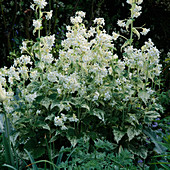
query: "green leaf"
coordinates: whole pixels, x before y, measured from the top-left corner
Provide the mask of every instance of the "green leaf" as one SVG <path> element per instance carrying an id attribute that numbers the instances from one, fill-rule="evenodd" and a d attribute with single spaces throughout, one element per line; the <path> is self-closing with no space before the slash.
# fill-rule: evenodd
<path id="1" fill-rule="evenodd" d="M 49 128 L 48 124 L 46 124 L 41 127 L 44 129 L 46 129 L 50 131 L 50 126 Z"/>
<path id="2" fill-rule="evenodd" d="M 54 119 L 55 115 L 53 114 L 50 115 L 45 118 L 45 120 L 48 120 L 52 121 Z"/>
<path id="3" fill-rule="evenodd" d="M 42 100 L 41 100 L 40 104 L 46 108 L 48 111 L 49 107 L 50 103 L 51 105 L 51 100 L 48 98 L 46 97 Z"/>
<path id="4" fill-rule="evenodd" d="M 127 20 L 126 25 L 126 30 L 128 30 L 130 23 L 131 25 L 133 20 L 132 19 L 128 19 L 130 20 Z"/>
<path id="5" fill-rule="evenodd" d="M 38 170 L 38 168 L 36 164 L 34 164 L 35 162 L 33 158 L 29 152 L 25 149 L 24 149 L 28 156 L 29 156 L 33 169 L 34 170 Z"/>
<path id="6" fill-rule="evenodd" d="M 58 135 L 61 133 L 58 131 L 57 130 L 54 136 L 53 135 L 49 142 L 50 143 L 56 141 L 58 139 Z"/>
<path id="7" fill-rule="evenodd" d="M 145 117 L 146 117 L 150 119 L 154 119 L 160 117 L 160 114 L 158 112 L 154 111 L 147 111 L 149 112 L 145 112 Z"/>
<path id="8" fill-rule="evenodd" d="M 132 29 L 133 33 L 135 33 L 138 37 L 138 41 L 140 38 L 140 34 L 137 30 L 137 29 L 133 27 Z"/>
<path id="9" fill-rule="evenodd" d="M 150 95 L 145 91 L 141 91 L 138 93 L 138 97 L 141 98 L 144 103 L 147 104 L 147 100 L 149 99 Z"/>
<path id="10" fill-rule="evenodd" d="M 98 118 L 104 122 L 104 116 L 105 112 L 102 110 L 96 108 L 94 109 L 93 110 L 92 115 L 94 115 L 98 117 Z"/>
<path id="11" fill-rule="evenodd" d="M 115 128 L 113 129 L 114 139 L 116 140 L 117 144 L 122 138 L 125 134 L 126 132 L 118 130 L 120 129 Z"/>
<path id="12" fill-rule="evenodd" d="M 60 107 L 60 101 L 58 100 L 52 100 L 52 102 L 50 106 L 50 110 L 51 110 L 55 107 L 58 106 L 56 107 Z"/>
<path id="13" fill-rule="evenodd" d="M 81 105 L 82 108 L 86 108 L 89 112 L 90 111 L 90 107 L 86 104 Z"/>
<path id="14" fill-rule="evenodd" d="M 145 133 L 149 138 L 150 136 L 151 141 L 155 144 L 155 151 L 160 154 L 165 153 L 166 149 L 165 147 L 158 143 L 159 142 L 161 141 L 161 137 L 160 140 L 158 135 L 157 137 L 157 135 L 152 129 L 148 128 L 142 131 Z"/>
<path id="15" fill-rule="evenodd" d="M 170 58 L 166 58 L 168 59 L 165 59 L 165 62 L 170 61 Z"/>
<path id="16" fill-rule="evenodd" d="M 142 131 L 138 130 L 134 127 L 129 127 L 127 131 L 127 136 L 128 134 L 129 141 L 133 139 L 134 137 L 139 135 L 141 132 Z"/>
<path id="17" fill-rule="evenodd" d="M 144 159 L 146 159 L 147 155 L 148 150 L 147 152 L 147 150 L 148 149 L 142 146 L 136 145 L 138 144 L 134 145 L 136 144 L 131 144 L 130 146 L 129 144 L 129 149 L 132 153 L 137 155 L 143 158 Z"/>
<path id="18" fill-rule="evenodd" d="M 14 170 L 18 170 L 16 168 L 12 166 L 7 164 L 5 164 L 1 165 L 9 168 L 10 168 Z"/>

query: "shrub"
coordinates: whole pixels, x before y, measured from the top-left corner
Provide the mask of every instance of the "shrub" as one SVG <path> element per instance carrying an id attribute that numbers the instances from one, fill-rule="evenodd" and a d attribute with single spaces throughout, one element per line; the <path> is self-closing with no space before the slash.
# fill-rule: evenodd
<path id="1" fill-rule="evenodd" d="M 70 144 L 74 147 L 77 143 L 78 139 L 82 137 L 89 138 L 93 141 L 102 137 L 113 143 L 117 143 L 116 152 L 122 147 L 144 159 L 147 157 L 146 136 L 143 129 L 147 129 L 155 118 L 159 117 L 162 110 L 162 106 L 158 102 L 156 90 L 159 88 L 161 68 L 159 61 L 159 52 L 150 38 L 139 50 L 132 45 L 137 36 L 139 40 L 141 35 L 146 35 L 149 29 L 133 26 L 134 21 L 141 13 L 141 6 L 142 0 L 135 1 L 131 0 L 126 1 L 131 5 L 131 16 L 127 19 L 117 21 L 119 26 L 130 32 L 130 39 L 114 32 L 109 36 L 103 27 L 105 23 L 103 18 L 96 18 L 93 26 L 87 29 L 83 21 L 85 13 L 81 11 L 76 12 L 75 16 L 70 18 L 72 25 L 67 26 L 66 39 L 62 41 L 62 47 L 59 52 L 59 58 L 54 57 L 52 51 L 55 40 L 55 35 L 48 35 L 44 37 L 40 35 L 42 27 L 42 17 L 45 13 L 46 18 L 50 19 L 52 15 L 52 11 L 48 12 L 43 12 L 42 10 L 46 4 L 45 0 L 41 5 L 36 0 L 32 6 L 35 10 L 37 17 L 33 22 L 34 29 L 33 33 L 39 35 L 36 42 L 28 40 L 22 41 L 21 53 L 21 57 L 14 60 L 14 64 L 9 68 L 1 68 L 0 73 L 0 82 L 7 91 L 7 99 L 3 103 L 4 110 L 10 119 L 16 134 L 17 144 L 20 151 L 25 148 L 32 154 L 34 158 L 46 157 L 46 148 L 53 145 L 54 153 L 48 152 L 49 159 L 55 158 L 55 156 L 61 146 Z M 122 37 L 126 40 L 121 48 L 122 58 L 118 56 L 115 48 L 114 43 L 118 37 Z"/>

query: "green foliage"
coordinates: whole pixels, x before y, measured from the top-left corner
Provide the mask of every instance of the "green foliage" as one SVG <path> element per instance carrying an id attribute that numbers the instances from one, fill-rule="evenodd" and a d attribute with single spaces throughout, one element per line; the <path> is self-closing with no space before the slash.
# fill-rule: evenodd
<path id="1" fill-rule="evenodd" d="M 105 140 L 106 141 L 100 140 L 96 140 L 93 148 L 90 149 L 89 144 L 89 142 L 85 142 L 82 138 L 78 142 L 77 146 L 72 150 L 72 154 L 68 153 L 67 153 L 67 157 L 69 154 L 69 159 L 68 159 L 64 162 L 59 163 L 59 168 L 63 168 L 82 169 L 138 169 L 133 163 L 133 156 L 129 151 L 121 149 L 119 153 L 115 155 L 114 150 L 115 146 L 111 143 Z M 64 149 L 59 152 L 69 152 L 68 151 L 68 149 L 64 150 Z"/>

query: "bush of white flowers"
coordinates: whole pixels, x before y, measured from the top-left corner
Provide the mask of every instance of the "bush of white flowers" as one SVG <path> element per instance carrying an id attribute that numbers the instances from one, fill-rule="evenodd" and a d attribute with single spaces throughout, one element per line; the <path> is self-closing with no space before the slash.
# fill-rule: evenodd
<path id="1" fill-rule="evenodd" d="M 48 35 L 43 37 L 39 34 L 42 27 L 42 16 L 46 14 L 46 19 L 50 19 L 52 15 L 52 11 L 43 13 L 42 9 L 48 4 L 43 0 L 35 0 L 31 7 L 37 14 L 38 18 L 33 20 L 34 34 L 38 33 L 38 37 L 36 42 L 27 40 L 23 41 L 21 49 L 21 56 L 14 60 L 14 64 L 9 68 L 4 67 L 0 69 L 0 82 L 6 91 L 7 98 L 3 103 L 4 110 L 10 119 L 16 135 L 17 143 L 31 152 L 35 158 L 41 157 L 46 151 L 45 137 L 49 143 L 55 143 L 56 147 L 70 144 L 75 146 L 79 137 L 84 137 L 84 141 L 92 139 L 104 138 L 115 144 L 117 149 L 121 147 L 126 148 L 133 153 L 145 158 L 147 157 L 147 149 L 144 145 L 146 142 L 146 137 L 143 130 L 148 128 L 153 120 L 161 115 L 158 113 L 162 111 L 162 107 L 157 103 L 157 95 L 156 90 L 159 86 L 159 76 L 161 72 L 161 66 L 159 63 L 159 52 L 150 38 L 139 50 L 133 46 L 134 36 L 146 35 L 149 29 L 133 26 L 134 19 L 140 16 L 142 7 L 140 6 L 143 0 L 127 0 L 127 3 L 131 5 L 131 16 L 127 19 L 117 21 L 119 26 L 130 32 L 130 38 L 127 38 L 114 32 L 112 35 L 107 34 L 104 28 L 105 23 L 103 18 L 96 18 L 93 25 L 88 30 L 82 20 L 85 18 L 85 13 L 81 11 L 76 12 L 75 16 L 71 18 L 71 25 L 67 26 L 66 39 L 62 41 L 62 48 L 60 49 L 58 58 L 54 57 L 52 53 L 53 46 L 55 42 L 55 35 Z M 120 37 L 124 37 L 125 42 L 121 49 L 123 58 L 119 57 L 113 43 Z"/>

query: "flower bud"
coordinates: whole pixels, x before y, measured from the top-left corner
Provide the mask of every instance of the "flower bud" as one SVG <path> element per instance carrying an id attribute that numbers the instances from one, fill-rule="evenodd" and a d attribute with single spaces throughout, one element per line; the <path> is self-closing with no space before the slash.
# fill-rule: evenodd
<path id="1" fill-rule="evenodd" d="M 0 84 L 0 102 L 4 102 L 2 101 L 6 100 L 7 97 L 6 96 L 2 88 L 1 83 Z"/>

